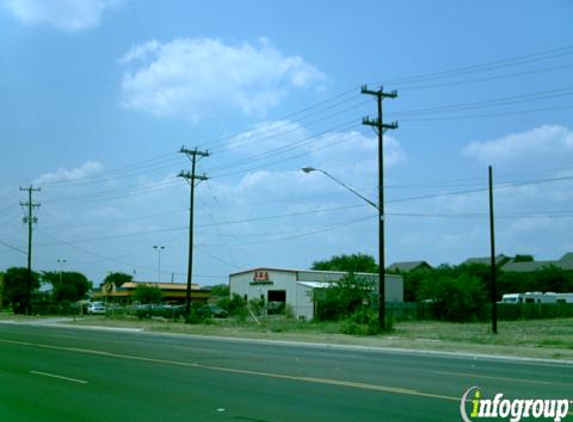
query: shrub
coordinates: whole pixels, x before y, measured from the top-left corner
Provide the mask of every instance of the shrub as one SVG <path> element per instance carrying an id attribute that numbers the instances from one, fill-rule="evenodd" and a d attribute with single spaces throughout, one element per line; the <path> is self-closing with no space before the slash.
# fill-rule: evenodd
<path id="1" fill-rule="evenodd" d="M 424 300 L 428 301 L 432 316 L 436 319 L 445 321 L 462 322 L 481 320 L 485 320 L 486 302 L 485 290 L 481 280 L 475 277 L 463 273 L 457 276 L 439 276 L 435 278 L 430 278 L 424 279 L 418 292 L 420 300 Z"/>
<path id="2" fill-rule="evenodd" d="M 233 316 L 237 317 L 242 320 L 246 319 L 248 314 L 247 303 L 245 299 L 239 295 L 235 293 L 230 298 L 228 297 L 221 298 L 217 303 L 217 305 L 228 312 L 229 316 Z"/>
<path id="3" fill-rule="evenodd" d="M 352 315 L 359 308 L 370 301 L 371 294 L 375 284 L 363 278 L 357 277 L 352 273 L 350 273 L 331 285 L 327 288 L 315 291 L 315 300 L 317 304 L 317 319 L 323 321 L 334 321 L 346 318 Z"/>
<path id="4" fill-rule="evenodd" d="M 360 307 L 353 314 L 342 323 L 341 327 L 341 331 L 343 334 L 358 335 L 373 335 L 380 334 L 382 331 L 379 324 L 377 313 L 372 310 L 365 307 Z"/>
<path id="5" fill-rule="evenodd" d="M 190 324 L 194 324 L 207 323 L 211 322 L 211 315 L 206 312 L 202 312 L 200 309 L 202 305 L 194 304 L 191 307 L 189 314 L 184 315 L 185 323 Z"/>

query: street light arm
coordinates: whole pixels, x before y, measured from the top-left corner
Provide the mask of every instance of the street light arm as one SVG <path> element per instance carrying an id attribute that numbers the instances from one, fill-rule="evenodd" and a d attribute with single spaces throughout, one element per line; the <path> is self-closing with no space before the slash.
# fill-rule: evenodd
<path id="1" fill-rule="evenodd" d="M 326 171 L 322 169 L 309 167 L 302 168 L 302 172 L 309 173 L 315 171 L 320 172 L 331 179 L 351 192 L 378 210 L 380 209 L 379 206 L 348 185 L 336 178 Z"/>

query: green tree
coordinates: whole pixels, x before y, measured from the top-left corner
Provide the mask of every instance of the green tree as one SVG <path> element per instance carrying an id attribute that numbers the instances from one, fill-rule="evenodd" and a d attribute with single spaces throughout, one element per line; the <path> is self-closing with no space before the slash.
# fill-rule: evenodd
<path id="1" fill-rule="evenodd" d="M 52 284 L 53 288 L 53 300 L 58 303 L 65 302 L 75 302 L 84 299 L 87 293 L 92 287 L 92 283 L 88 280 L 86 276 L 78 272 L 59 272 L 54 271 L 50 272 L 43 272 L 41 276 L 42 281 Z"/>
<path id="2" fill-rule="evenodd" d="M 355 313 L 360 307 L 369 302 L 375 286 L 375 283 L 361 277 L 357 277 L 354 273 L 349 273 L 338 281 L 333 283 L 328 287 L 324 289 L 315 290 L 315 300 L 317 304 L 317 319 L 322 320 L 338 320 L 346 318 Z"/>
<path id="3" fill-rule="evenodd" d="M 530 288 L 533 286 L 533 273 L 511 272 L 506 272 L 502 271 L 498 276 L 497 281 L 497 289 L 498 296 L 497 300 L 501 300 L 502 295 L 509 293 L 517 293 L 534 290 Z"/>
<path id="4" fill-rule="evenodd" d="M 12 305 L 14 313 L 20 314 L 25 313 L 28 306 L 28 272 L 27 268 L 19 267 L 14 267 L 7 269 L 4 278 L 4 296 Z M 32 271 L 31 275 L 30 286 L 31 292 L 38 289 L 40 286 L 40 281 L 38 273 Z"/>
<path id="5" fill-rule="evenodd" d="M 485 318 L 485 305 L 487 301 L 487 296 L 483 283 L 478 277 L 463 273 L 451 275 L 444 271 L 442 274 L 435 274 L 429 277 L 423 279 L 418 292 L 418 299 L 422 301 L 428 301 L 431 307 L 433 317 L 439 320 L 463 322 L 475 320 L 481 320 Z"/>
<path id="6" fill-rule="evenodd" d="M 133 299 L 143 304 L 154 303 L 160 303 L 164 295 L 159 287 L 143 285 L 139 285 L 135 290 L 133 295 Z"/>
<path id="7" fill-rule="evenodd" d="M 211 294 L 212 296 L 221 298 L 224 297 L 229 297 L 230 293 L 230 288 L 228 284 L 219 284 L 211 287 Z"/>
<path id="8" fill-rule="evenodd" d="M 537 270 L 533 273 L 534 284 L 534 288 L 530 290 L 545 292 L 570 292 L 573 288 L 572 277 L 560 268 L 554 265 L 549 265 Z"/>
<path id="9" fill-rule="evenodd" d="M 116 287 L 121 287 L 124 283 L 131 282 L 133 281 L 133 277 L 132 275 L 120 272 L 110 272 L 112 273 L 108 273 L 103 282 L 103 284 L 109 283 L 113 283 Z"/>
<path id="10" fill-rule="evenodd" d="M 404 302 L 413 302 L 417 301 L 418 290 L 423 280 L 430 277 L 434 273 L 434 269 L 430 268 L 420 268 L 410 271 L 406 272 L 402 274 L 404 285 Z"/>
<path id="11" fill-rule="evenodd" d="M 375 259 L 370 255 L 359 253 L 348 255 L 345 254 L 338 255 L 326 260 L 312 262 L 311 270 L 330 271 L 338 271 L 358 273 L 358 272 L 369 273 L 377 273 L 379 268 L 375 261 Z"/>

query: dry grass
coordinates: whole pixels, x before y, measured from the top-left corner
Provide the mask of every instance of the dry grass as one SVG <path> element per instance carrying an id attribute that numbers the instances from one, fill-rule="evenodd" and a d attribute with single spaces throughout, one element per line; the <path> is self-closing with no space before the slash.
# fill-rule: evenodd
<path id="1" fill-rule="evenodd" d="M 499 333 L 495 335 L 491 333 L 491 323 L 449 323 L 428 321 L 422 322 L 408 322 L 396 323 L 394 333 L 372 336 L 352 336 L 340 334 L 340 325 L 336 323 L 307 323 L 274 319 L 266 320 L 258 324 L 251 320 L 243 322 L 232 320 L 215 321 L 208 324 L 187 324 L 159 319 L 151 320 L 139 320 L 133 317 L 113 318 L 90 316 L 69 323 L 79 325 L 136 328 L 151 332 L 276 340 L 378 347 L 401 348 L 419 350 L 457 352 L 569 360 L 573 361 L 573 318 L 544 320 L 500 322 L 498 326 Z M 19 317 L 15 319 L 22 322 L 30 321 L 34 317 Z M 0 313 L 0 320 L 15 318 Z"/>

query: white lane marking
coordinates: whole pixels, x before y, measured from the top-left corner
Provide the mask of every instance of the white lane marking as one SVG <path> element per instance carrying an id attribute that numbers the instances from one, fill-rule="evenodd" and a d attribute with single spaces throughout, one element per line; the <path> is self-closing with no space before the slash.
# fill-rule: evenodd
<path id="1" fill-rule="evenodd" d="M 510 382 L 521 383 L 527 383 L 545 385 L 570 385 L 570 383 L 554 382 L 543 381 L 518 378 L 500 377 L 496 376 L 484 375 L 472 373 L 466 373 L 443 371 L 430 371 L 431 373 L 439 375 L 447 375 L 459 377 L 469 377 L 487 379 L 497 380 Z"/>
<path id="2" fill-rule="evenodd" d="M 63 351 L 121 359 L 186 367 L 222 372 L 289 380 L 310 383 L 323 384 L 351 388 L 415 396 L 455 401 L 458 402 L 459 398 L 430 393 L 421 392 L 416 390 L 404 389 L 380 385 L 332 379 L 298 376 L 241 369 L 200 364 L 196 362 L 186 362 L 152 358 L 120 354 L 96 350 L 49 345 L 22 341 L 0 339 L 0 343 L 12 344 L 42 348 L 46 349 Z M 57 376 L 55 377 L 73 380 L 69 378 Z"/>
<path id="3" fill-rule="evenodd" d="M 88 381 L 82 380 L 77 379 L 63 376 L 44 372 L 32 370 L 31 369 L 30 373 L 36 375 L 54 378 L 77 383 L 84 384 L 88 384 Z"/>

